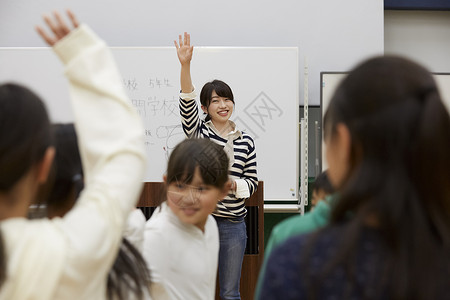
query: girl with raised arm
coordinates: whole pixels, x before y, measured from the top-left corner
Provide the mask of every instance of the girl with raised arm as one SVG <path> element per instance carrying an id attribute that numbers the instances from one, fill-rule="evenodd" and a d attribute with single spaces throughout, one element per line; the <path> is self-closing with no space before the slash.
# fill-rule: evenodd
<path id="1" fill-rule="evenodd" d="M 125 221 L 140 195 L 145 164 L 141 120 L 132 106 L 123 89 L 120 77 L 109 49 L 86 25 L 80 25 L 73 14 L 67 13 L 75 29 L 71 29 L 57 12 L 53 18 L 44 18 L 52 33 L 48 34 L 38 26 L 37 31 L 53 49 L 65 66 L 65 72 L 69 83 L 86 185 L 74 208 L 62 218 L 26 220 L 28 207 L 37 193 L 38 186 L 46 180 L 54 154 L 50 123 L 43 102 L 32 92 L 26 88 L 15 84 L 1 84 L 0 89 L 0 251 L 0 299 L 106 299 L 106 277 L 117 254 Z"/>
<path id="2" fill-rule="evenodd" d="M 183 130 L 188 138 L 207 138 L 223 147 L 230 160 L 229 171 L 231 182 L 231 188 L 227 196 L 219 202 L 213 214 L 217 222 L 220 238 L 219 273 L 220 299 L 240 299 L 239 287 L 242 263 L 247 239 L 245 217 L 247 213 L 245 206 L 245 202 L 255 191 L 257 187 L 256 153 L 254 140 L 246 133 L 239 130 L 234 122 L 230 120 L 235 104 L 232 90 L 224 81 L 214 80 L 205 84 L 202 89 L 200 95 L 201 108 L 206 115 L 204 120 L 199 117 L 197 104 L 195 100 L 197 95 L 191 80 L 190 65 L 194 48 L 190 44 L 190 35 L 184 32 L 184 38 L 179 35 L 179 44 L 174 41 L 181 66 L 180 83 L 181 81 L 180 108 Z"/>

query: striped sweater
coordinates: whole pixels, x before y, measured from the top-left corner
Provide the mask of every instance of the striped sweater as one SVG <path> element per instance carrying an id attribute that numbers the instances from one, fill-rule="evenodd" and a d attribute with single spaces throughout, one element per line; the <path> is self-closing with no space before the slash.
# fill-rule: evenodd
<path id="1" fill-rule="evenodd" d="M 229 177 L 235 181 L 237 186 L 235 194 L 230 192 L 226 198 L 218 202 L 216 210 L 213 215 L 220 217 L 230 218 L 245 217 L 247 212 L 245 205 L 245 200 L 251 196 L 256 191 L 258 179 L 257 178 L 255 145 L 253 139 L 247 134 L 236 129 L 235 123 L 232 123 L 235 129 L 228 134 L 228 138 L 221 137 L 210 120 L 206 122 L 199 117 L 198 108 L 196 101 L 188 98 L 184 99 L 180 98 L 180 111 L 182 122 L 183 131 L 188 138 L 208 138 L 212 141 L 224 147 L 230 159 Z"/>

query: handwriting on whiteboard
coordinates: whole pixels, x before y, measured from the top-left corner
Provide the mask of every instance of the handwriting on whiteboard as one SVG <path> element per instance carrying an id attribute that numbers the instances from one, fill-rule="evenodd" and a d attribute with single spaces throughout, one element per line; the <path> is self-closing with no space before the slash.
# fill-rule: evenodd
<path id="1" fill-rule="evenodd" d="M 135 79 L 137 78 L 125 78 L 123 79 L 123 83 L 125 87 L 128 91 L 135 91 L 141 88 L 161 89 L 162 88 L 172 88 L 173 86 L 168 78 L 162 77 L 151 77 L 144 81 L 146 83 L 140 83 Z"/>
<path id="2" fill-rule="evenodd" d="M 172 116 L 179 117 L 179 113 L 178 98 L 174 96 L 170 98 L 163 96 L 150 96 L 146 99 L 138 99 L 132 98 L 131 101 L 133 106 L 137 109 L 138 113 L 141 117 L 145 117 L 158 116 L 168 117 Z"/>

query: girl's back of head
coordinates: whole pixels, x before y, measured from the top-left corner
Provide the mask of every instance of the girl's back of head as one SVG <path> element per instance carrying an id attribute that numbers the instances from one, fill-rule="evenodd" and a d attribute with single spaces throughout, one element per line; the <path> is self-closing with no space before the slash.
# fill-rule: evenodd
<path id="1" fill-rule="evenodd" d="M 51 145 L 52 140 L 49 120 L 45 106 L 38 96 L 28 89 L 20 85 L 8 83 L 0 85 L 0 190 L 2 211 L 0 220 L 8 217 L 8 210 L 18 205 L 25 207 L 31 203 L 21 203 L 24 201 L 30 201 L 33 199 L 16 199 L 16 197 L 9 195 L 18 182 L 35 166 L 42 160 L 48 147 Z M 4 281 L 6 274 L 6 262 L 4 254 L 3 240 L 0 232 L 0 287 Z"/>
<path id="2" fill-rule="evenodd" d="M 400 208 L 418 203 L 431 212 L 438 208 L 448 213 L 448 201 L 450 194 L 450 171 L 450 126 L 449 115 L 441 99 L 435 82 L 431 74 L 424 68 L 406 59 L 397 57 L 378 57 L 363 63 L 350 73 L 337 90 L 328 109 L 325 122 L 325 136 L 332 137 L 337 123 L 343 123 L 349 128 L 351 139 L 350 170 L 341 191 L 358 197 L 359 201 L 353 203 L 354 208 L 365 203 L 360 200 L 369 201 L 380 213 L 380 219 L 387 215 L 393 219 L 399 216 L 393 213 L 403 213 Z"/>
<path id="3" fill-rule="evenodd" d="M 332 224 L 346 220 L 352 214 L 352 226 L 345 238 L 347 246 L 354 245 L 361 228 L 375 217 L 375 225 L 381 233 L 395 261 L 389 260 L 392 273 L 394 291 L 393 295 L 411 295 L 414 285 L 423 287 L 418 295 L 424 296 L 434 284 L 432 273 L 445 252 L 450 249 L 450 120 L 433 77 L 427 70 L 413 62 L 403 58 L 386 56 L 371 59 L 356 67 L 341 83 L 331 101 L 325 117 L 325 140 L 332 144 L 339 124 L 344 124 L 348 130 L 350 137 L 348 168 L 345 177 L 337 188 L 341 196 L 332 212 L 331 220 Z M 329 176 L 332 173 L 330 163 Z M 424 245 L 428 245 L 428 249 L 424 250 Z"/>
<path id="4" fill-rule="evenodd" d="M 0 192 L 4 193 L 9 191 L 26 172 L 43 158 L 46 150 L 52 143 L 52 138 L 49 120 L 45 106 L 38 96 L 28 89 L 20 85 L 8 83 L 0 86 L 0 170 Z"/>

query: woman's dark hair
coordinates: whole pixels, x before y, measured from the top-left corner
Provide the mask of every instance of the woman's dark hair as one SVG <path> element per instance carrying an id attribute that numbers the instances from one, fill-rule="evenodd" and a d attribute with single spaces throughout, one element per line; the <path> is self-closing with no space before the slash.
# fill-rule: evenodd
<path id="1" fill-rule="evenodd" d="M 54 185 L 48 196 L 47 207 L 47 211 L 52 214 L 58 213 L 62 216 L 71 209 L 83 187 L 82 166 L 74 124 L 55 124 L 54 129 L 56 144 L 56 153 L 54 167 L 52 171 Z M 144 299 L 144 290 L 148 288 L 150 281 L 150 275 L 145 262 L 139 251 L 124 237 L 114 264 L 108 275 L 107 282 L 107 293 L 108 299 L 117 299 L 121 300 L 129 299 L 130 294 L 134 294 L 137 299 Z"/>
<path id="2" fill-rule="evenodd" d="M 11 83 L 0 84 L 0 193 L 7 193 L 29 170 L 43 159 L 46 150 L 52 143 L 52 137 L 48 115 L 44 104 L 38 96 L 30 90 L 20 85 Z M 0 287 L 3 283 L 6 276 L 6 260 L 2 236 L 0 230 Z"/>
<path id="3" fill-rule="evenodd" d="M 229 160 L 225 152 L 222 147 L 208 139 L 192 138 L 190 139 L 186 139 L 177 145 L 171 154 L 169 159 L 167 171 L 167 184 L 174 182 L 183 182 L 189 184 L 193 179 L 195 171 L 198 168 L 204 183 L 221 189 L 228 180 L 228 168 Z"/>
<path id="4" fill-rule="evenodd" d="M 339 197 L 331 213 L 330 226 L 341 224 L 345 231 L 333 259 L 320 275 L 324 276 L 339 265 L 344 265 L 352 276 L 350 282 L 345 283 L 346 287 L 355 289 L 356 282 L 355 267 L 356 248 L 368 219 L 375 217 L 376 221 L 375 229 L 379 232 L 389 256 L 383 260 L 383 273 L 378 277 L 379 291 L 388 293 L 389 299 L 436 299 L 437 287 L 449 279 L 439 270 L 450 271 L 450 125 L 449 114 L 442 101 L 436 84 L 431 74 L 423 67 L 405 58 L 386 56 L 371 59 L 356 67 L 342 82 L 337 89 L 326 112 L 324 127 L 326 139 L 333 140 L 337 124 L 343 124 L 348 128 L 351 137 L 350 170 L 342 185 L 338 189 Z"/>
<path id="5" fill-rule="evenodd" d="M 208 109 L 211 101 L 211 96 L 213 91 L 215 91 L 218 96 L 227 98 L 231 100 L 234 104 L 234 99 L 232 91 L 229 85 L 222 81 L 217 79 L 212 81 L 205 84 L 202 89 L 200 95 L 200 99 L 201 105 L 202 105 Z M 208 114 L 205 119 L 205 121 L 206 121 L 210 120 L 210 116 Z"/>
<path id="6" fill-rule="evenodd" d="M 334 189 L 330 182 L 326 171 L 323 171 L 315 178 L 313 190 L 323 190 L 326 194 L 330 194 L 334 193 Z"/>

